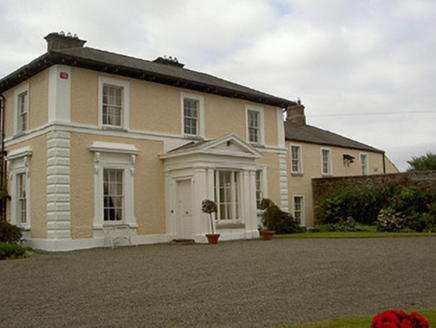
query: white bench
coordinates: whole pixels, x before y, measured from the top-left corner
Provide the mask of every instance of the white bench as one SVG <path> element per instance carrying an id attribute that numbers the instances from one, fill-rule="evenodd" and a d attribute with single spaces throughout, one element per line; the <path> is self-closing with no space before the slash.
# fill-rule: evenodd
<path id="1" fill-rule="evenodd" d="M 102 227 L 104 234 L 104 246 L 106 246 L 106 241 L 109 240 L 111 247 L 114 248 L 117 241 L 124 239 L 128 242 L 128 245 L 132 245 L 132 230 L 129 225 L 125 224 L 115 224 L 111 225 L 103 225 Z"/>

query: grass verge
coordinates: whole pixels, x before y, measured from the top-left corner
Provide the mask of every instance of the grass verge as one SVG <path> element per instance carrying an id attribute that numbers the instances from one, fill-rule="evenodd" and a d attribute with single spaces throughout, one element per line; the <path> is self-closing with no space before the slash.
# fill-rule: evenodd
<path id="1" fill-rule="evenodd" d="M 284 328 L 345 328 L 343 327 L 352 328 L 366 328 L 370 327 L 373 319 L 376 314 L 372 315 L 350 317 L 338 319 L 329 320 L 313 322 L 309 323 L 295 324 L 282 327 Z M 432 328 L 436 323 L 436 307 L 432 308 L 417 309 L 406 311 L 405 312 L 409 314 L 412 312 L 416 312 L 425 318 L 429 323 Z"/>
<path id="2" fill-rule="evenodd" d="M 370 231 L 368 232 L 314 232 L 300 233 L 290 234 L 274 235 L 274 238 L 280 239 L 283 238 L 342 238 L 385 238 L 408 237 L 436 237 L 436 233 L 428 233 L 420 232 L 422 233 L 412 232 L 374 232 Z"/>

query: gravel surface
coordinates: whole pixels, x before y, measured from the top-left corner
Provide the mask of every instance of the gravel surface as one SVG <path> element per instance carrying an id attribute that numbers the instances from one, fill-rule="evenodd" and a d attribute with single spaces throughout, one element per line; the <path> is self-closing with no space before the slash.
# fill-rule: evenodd
<path id="1" fill-rule="evenodd" d="M 357 315 L 378 313 L 387 309 L 405 309 L 436 306 L 436 237 L 421 238 L 359 239 L 291 239 L 266 242 L 260 240 L 250 241 L 221 242 L 217 245 L 178 245 L 166 244 L 45 254 L 25 259 L 0 261 L 0 327 L 273 327 L 288 324 Z"/>

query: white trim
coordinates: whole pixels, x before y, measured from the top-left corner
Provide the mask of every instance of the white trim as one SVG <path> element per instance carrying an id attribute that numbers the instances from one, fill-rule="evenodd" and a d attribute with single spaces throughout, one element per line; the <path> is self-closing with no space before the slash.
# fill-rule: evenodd
<path id="1" fill-rule="evenodd" d="M 29 147 L 25 147 L 13 151 L 6 158 L 8 162 L 8 167 L 10 172 L 11 190 L 11 223 L 16 225 L 25 229 L 30 229 L 31 224 L 30 219 L 30 165 L 29 161 L 32 154 L 32 152 Z M 26 223 L 22 224 L 19 220 L 18 215 L 18 188 L 17 184 L 18 182 L 17 175 L 24 174 L 26 181 L 25 180 L 26 188 Z"/>
<path id="2" fill-rule="evenodd" d="M 369 173 L 369 157 L 367 153 L 359 153 L 359 157 L 360 171 L 361 175 L 368 175 Z M 362 164 L 362 157 L 364 157 L 365 161 L 365 168 L 363 168 Z"/>
<path id="3" fill-rule="evenodd" d="M 63 65 L 55 65 L 49 68 L 49 72 L 48 111 L 48 121 L 51 122 L 70 122 L 71 118 L 71 67 Z M 60 75 L 62 73 L 67 73 L 67 78 L 61 78 Z"/>
<path id="4" fill-rule="evenodd" d="M 129 106 L 130 84 L 128 81 L 99 76 L 98 81 L 98 123 L 99 127 L 107 127 L 117 129 L 117 128 L 124 129 L 129 129 Z M 116 126 L 103 124 L 103 85 L 109 85 L 123 88 L 122 95 L 122 119 L 121 126 Z"/>
<path id="5" fill-rule="evenodd" d="M 93 144 L 90 148 L 91 151 L 96 152 L 116 153 L 119 154 L 138 154 L 142 152 L 133 145 L 129 144 L 118 143 L 114 143 L 100 142 L 97 141 L 93 143 Z"/>
<path id="6" fill-rule="evenodd" d="M 49 132 L 55 131 L 81 133 L 85 133 L 95 135 L 123 138 L 130 140 L 136 140 L 134 139 L 145 140 L 160 141 L 164 142 L 164 152 L 166 152 L 189 142 L 188 138 L 183 138 L 179 135 L 175 135 L 142 131 L 130 131 L 127 134 L 125 131 L 114 129 L 103 130 L 95 126 L 75 123 L 55 122 L 53 123 L 49 123 L 34 129 L 28 133 L 18 138 L 16 137 L 12 137 L 5 139 L 6 146 L 9 147 L 32 139 L 43 135 Z M 281 148 L 267 145 L 259 147 L 254 144 L 249 145 L 258 152 L 261 153 L 287 153 L 287 148 Z M 209 141 L 213 139 L 205 139 L 205 141 Z"/>
<path id="7" fill-rule="evenodd" d="M 264 111 L 263 107 L 254 106 L 252 105 L 246 104 L 245 107 L 245 117 L 246 133 L 246 137 L 247 143 L 254 145 L 265 145 L 265 141 L 264 120 Z M 259 134 L 260 134 L 259 138 L 259 142 L 250 142 L 249 139 L 248 115 L 248 114 L 249 111 L 259 112 Z"/>
<path id="8" fill-rule="evenodd" d="M 103 178 L 104 169 L 118 169 L 123 171 L 123 193 L 124 199 L 123 214 L 123 218 L 122 222 L 114 222 L 127 224 L 132 227 L 136 227 L 136 219 L 134 213 L 134 175 L 136 159 L 136 155 L 141 152 L 132 145 L 98 142 L 94 142 L 93 146 L 89 148 L 94 154 L 94 230 L 101 229 L 103 224 L 110 224 L 111 222 L 104 222 L 103 203 Z"/>
<path id="9" fill-rule="evenodd" d="M 180 92 L 181 104 L 181 134 L 182 136 L 191 137 L 199 137 L 204 138 L 205 136 L 205 116 L 204 111 L 205 113 L 204 102 L 204 97 L 202 96 L 184 92 Z M 184 98 L 198 101 L 199 106 L 198 110 L 197 125 L 197 133 L 196 135 L 186 134 L 184 132 Z"/>
<path id="10" fill-rule="evenodd" d="M 284 126 L 284 116 L 283 109 L 278 107 L 276 109 L 277 114 L 277 118 L 278 138 L 278 146 L 282 148 L 285 147 L 286 147 L 285 135 Z"/>
<path id="11" fill-rule="evenodd" d="M 290 168 L 291 174 L 296 175 L 302 175 L 304 174 L 303 165 L 303 150 L 302 145 L 293 143 L 292 142 L 289 146 L 290 162 Z M 299 169 L 298 171 L 294 171 L 293 168 L 293 158 L 292 147 L 297 147 L 299 150 L 299 154 L 298 163 Z"/>
<path id="12" fill-rule="evenodd" d="M 30 128 L 30 90 L 29 83 L 26 83 L 14 91 L 14 135 L 20 134 L 24 134 L 28 132 Z M 20 102 L 19 100 L 20 96 L 25 93 L 27 93 L 27 100 L 26 107 L 27 117 L 27 121 L 26 130 L 24 131 L 20 128 L 20 124 L 21 122 L 19 115 L 20 117 L 19 106 Z"/>
<path id="13" fill-rule="evenodd" d="M 295 200 L 296 198 L 300 198 L 301 200 L 301 218 L 300 225 L 302 226 L 306 226 L 305 207 L 305 199 L 303 195 L 293 195 L 292 199 L 293 203 L 292 212 L 295 219 Z"/>
<path id="14" fill-rule="evenodd" d="M 330 148 L 322 148 L 320 149 L 321 159 L 321 172 L 322 176 L 333 176 L 332 157 L 332 152 Z M 328 163 L 328 172 L 324 172 L 324 165 L 323 167 L 324 162 L 323 155 L 323 151 L 328 151 L 329 155 Z"/>

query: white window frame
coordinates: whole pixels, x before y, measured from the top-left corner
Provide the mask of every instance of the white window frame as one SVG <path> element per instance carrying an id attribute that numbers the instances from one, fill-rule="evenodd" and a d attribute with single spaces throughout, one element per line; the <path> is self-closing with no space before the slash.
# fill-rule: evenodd
<path id="1" fill-rule="evenodd" d="M 251 105 L 245 105 L 246 130 L 246 139 L 248 143 L 255 145 L 265 145 L 265 141 L 264 122 L 264 108 Z M 249 126 L 249 122 L 248 115 L 250 111 L 259 113 L 259 125 L 258 132 L 259 130 L 258 142 L 254 142 L 250 141 Z"/>
<path id="2" fill-rule="evenodd" d="M 303 165 L 302 150 L 302 146 L 297 144 L 290 144 L 289 148 L 290 156 L 290 164 L 291 174 L 299 175 L 303 174 Z M 295 160 L 293 154 L 293 148 L 299 149 L 298 150 L 298 156 L 297 161 L 298 169 L 294 171 L 294 167 L 293 163 Z"/>
<path id="3" fill-rule="evenodd" d="M 293 198 L 293 214 L 294 218 L 298 217 L 296 216 L 297 208 L 296 210 L 297 201 L 295 200 L 299 199 L 300 201 L 300 211 L 299 209 L 300 215 L 300 224 L 301 226 L 305 226 L 305 201 L 304 196 L 300 195 L 294 195 Z"/>
<path id="4" fill-rule="evenodd" d="M 364 175 L 368 175 L 369 173 L 369 167 L 368 154 L 366 153 L 360 153 L 359 156 L 360 162 L 361 174 Z"/>
<path id="5" fill-rule="evenodd" d="M 259 207 L 259 203 L 263 198 L 267 198 L 267 192 L 266 183 L 267 179 L 266 174 L 266 167 L 257 167 L 256 169 L 255 176 L 255 180 L 256 200 L 256 207 L 258 212 L 263 212 Z M 257 176 L 259 173 L 260 181 L 260 191 L 257 187 Z M 258 199 L 257 194 L 259 191 L 261 195 L 260 199 Z"/>
<path id="6" fill-rule="evenodd" d="M 216 217 L 217 221 L 217 224 L 233 224 L 242 223 L 242 208 L 243 204 L 242 193 L 242 172 L 238 170 L 226 169 L 220 169 L 215 171 L 215 200 L 217 204 L 218 210 Z M 232 215 L 231 219 L 221 219 L 221 212 L 220 205 L 221 201 L 220 196 L 220 180 L 219 176 L 220 172 L 226 172 L 230 173 L 230 177 L 231 187 L 230 186 L 231 193 L 230 198 L 231 196 L 230 202 L 232 206 Z M 237 186 L 235 183 L 235 174 L 238 177 L 236 182 Z M 238 192 L 234 192 L 236 187 Z"/>
<path id="7" fill-rule="evenodd" d="M 331 149 L 327 148 L 321 148 L 321 172 L 323 176 L 331 176 L 333 175 L 332 164 L 332 153 Z M 327 162 L 325 162 L 324 157 L 324 152 L 326 152 L 328 153 L 328 157 Z M 328 164 L 327 165 L 327 171 L 324 170 L 324 163 Z"/>
<path id="8" fill-rule="evenodd" d="M 205 134 L 205 124 L 204 117 L 205 117 L 204 110 L 205 112 L 204 105 L 204 97 L 197 95 L 184 92 L 181 92 L 181 135 L 187 137 L 197 137 L 204 138 Z M 187 99 L 194 100 L 198 102 L 197 123 L 197 134 L 189 134 L 185 133 L 184 124 L 184 100 Z"/>
<path id="9" fill-rule="evenodd" d="M 125 192 L 124 175 L 125 169 L 118 169 L 103 167 L 103 198 L 104 196 L 103 203 L 103 222 L 106 224 L 117 223 L 121 223 L 124 221 L 125 213 L 125 203 L 124 198 Z M 122 187 L 121 194 L 114 194 L 107 196 L 104 188 L 106 180 L 106 174 L 108 171 L 121 172 L 121 181 Z M 112 220 L 109 218 L 106 219 L 106 209 L 111 208 L 114 212 L 121 206 L 121 213 L 119 221 L 116 219 Z M 113 198 L 111 197 L 121 198 L 121 204 L 119 205 L 113 204 L 113 206 L 108 206 L 106 202 L 105 197 Z"/>
<path id="10" fill-rule="evenodd" d="M 108 225 L 127 224 L 131 227 L 136 227 L 136 219 L 134 215 L 134 176 L 136 157 L 140 152 L 135 146 L 127 144 L 110 143 L 102 142 L 95 142 L 90 149 L 94 154 L 94 199 L 95 203 L 94 210 L 94 229 L 101 229 L 103 225 Z M 123 217 L 121 221 L 104 221 L 104 169 L 123 170 L 123 195 L 124 199 L 123 208 Z"/>
<path id="11" fill-rule="evenodd" d="M 130 84 L 128 81 L 109 78 L 100 76 L 98 79 L 98 121 L 99 127 L 107 128 L 120 129 L 129 129 L 129 106 Z M 121 125 L 119 126 L 117 125 L 103 124 L 103 90 L 105 85 L 110 86 L 117 87 L 122 89 L 122 102 Z"/>
<path id="12" fill-rule="evenodd" d="M 24 229 L 29 230 L 31 225 L 30 218 L 30 163 L 30 159 L 32 152 L 28 146 L 17 150 L 11 151 L 7 158 L 10 174 L 9 178 L 11 182 L 11 223 Z M 22 175 L 25 179 L 26 207 L 26 222 L 22 222 L 21 219 L 19 205 L 19 187 L 18 185 L 19 181 L 18 176 Z"/>
<path id="13" fill-rule="evenodd" d="M 15 104 L 14 109 L 15 122 L 14 127 L 14 134 L 22 134 L 26 133 L 29 129 L 29 121 L 30 117 L 29 113 L 30 105 L 30 99 L 29 84 L 25 84 L 15 90 L 14 95 Z M 25 104 L 26 120 L 26 125 L 25 129 L 22 128 L 23 124 L 22 119 L 21 106 L 21 100 L 23 94 L 27 94 L 27 103 Z"/>

